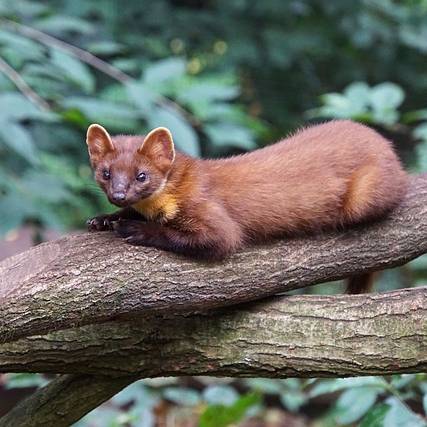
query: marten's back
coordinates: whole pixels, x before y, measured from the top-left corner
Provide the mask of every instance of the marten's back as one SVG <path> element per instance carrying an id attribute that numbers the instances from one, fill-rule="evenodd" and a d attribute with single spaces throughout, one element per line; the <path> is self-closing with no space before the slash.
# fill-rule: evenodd
<path id="1" fill-rule="evenodd" d="M 382 216 L 402 200 L 407 184 L 407 177 L 389 141 L 370 128 L 350 121 L 334 121 L 305 129 L 275 144 L 244 155 L 217 161 L 202 161 L 202 169 L 208 172 L 210 191 L 222 201 L 230 215 L 240 223 L 248 234 L 269 236 L 275 233 L 301 231 L 352 223 Z"/>

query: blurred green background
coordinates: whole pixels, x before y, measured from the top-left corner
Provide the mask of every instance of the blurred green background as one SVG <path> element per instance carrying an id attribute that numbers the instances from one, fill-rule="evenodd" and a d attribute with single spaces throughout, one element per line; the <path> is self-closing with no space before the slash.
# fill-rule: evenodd
<path id="1" fill-rule="evenodd" d="M 351 118 L 369 124 L 394 141 L 405 164 L 413 173 L 427 169 L 427 0 L 328 0 L 263 1 L 237 0 L 104 0 L 0 1 L 0 234 L 3 239 L 3 255 L 23 248 L 13 245 L 25 231 L 34 244 L 56 233 L 83 228 L 85 219 L 110 208 L 91 177 L 84 138 L 89 123 L 99 122 L 112 133 L 144 133 L 158 125 L 170 127 L 178 148 L 190 154 L 213 157 L 247 151 L 272 142 L 303 125 L 333 118 Z M 80 421 L 79 426 L 184 426 L 219 427 L 228 425 L 257 426 L 427 426 L 427 376 L 421 374 L 376 378 L 359 378 L 339 380 L 242 380 L 203 378 L 163 379 L 138 382 Z M 382 274 L 376 287 L 381 290 L 422 285 L 427 277 L 427 259 L 422 257 L 406 266 Z M 0 413 L 21 397 L 47 380 L 44 376 L 11 374 L 0 377 Z M 312 287 L 308 292 L 334 292 L 341 289 L 337 283 Z"/>

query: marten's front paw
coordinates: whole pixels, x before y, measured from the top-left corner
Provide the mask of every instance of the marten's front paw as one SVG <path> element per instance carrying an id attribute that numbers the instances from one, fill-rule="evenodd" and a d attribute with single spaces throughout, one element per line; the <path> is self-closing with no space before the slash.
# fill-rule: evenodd
<path id="1" fill-rule="evenodd" d="M 113 223 L 114 230 L 120 237 L 124 238 L 127 243 L 134 245 L 141 245 L 145 246 L 149 245 L 149 239 L 151 235 L 150 230 L 150 226 L 146 223 L 136 220 L 120 220 Z"/>
<path id="2" fill-rule="evenodd" d="M 96 217 L 88 219 L 86 222 L 87 229 L 89 232 L 104 231 L 109 231 L 113 230 L 113 222 L 111 219 L 110 215 L 101 215 Z"/>

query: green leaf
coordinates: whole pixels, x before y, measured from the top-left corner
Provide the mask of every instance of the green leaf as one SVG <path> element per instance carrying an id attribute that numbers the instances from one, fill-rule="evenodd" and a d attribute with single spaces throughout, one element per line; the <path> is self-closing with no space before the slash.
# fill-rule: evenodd
<path id="1" fill-rule="evenodd" d="M 370 97 L 371 103 L 374 109 L 391 109 L 399 107 L 403 101 L 405 96 L 404 92 L 401 87 L 393 83 L 386 82 L 375 86 L 371 89 L 371 93 Z"/>
<path id="2" fill-rule="evenodd" d="M 120 427 L 124 425 L 116 422 L 117 417 L 123 413 L 118 408 L 106 406 L 101 406 L 92 411 L 83 418 L 73 425 L 73 427 Z"/>
<path id="3" fill-rule="evenodd" d="M 427 254 L 424 254 L 413 260 L 408 263 L 409 266 L 410 264 L 410 269 L 416 272 L 422 272 L 423 270 L 427 270 Z M 427 162 L 426 164 L 427 167 Z M 427 161 L 427 157 L 426 160 Z"/>
<path id="4" fill-rule="evenodd" d="M 216 405 L 208 406 L 201 416 L 199 422 L 199 427 L 227 427 L 244 419 L 249 409 L 260 403 L 260 398 L 258 394 L 254 393 L 251 393 L 239 398 L 234 404 L 230 406 Z"/>
<path id="5" fill-rule="evenodd" d="M 18 373 L 12 374 L 5 374 L 5 385 L 6 389 L 26 388 L 31 387 L 40 387 L 45 385 L 49 382 L 40 374 Z"/>
<path id="6" fill-rule="evenodd" d="M 338 93 L 329 93 L 321 96 L 321 100 L 327 105 L 331 107 L 333 107 L 337 109 L 347 110 L 351 109 L 351 103 L 349 99 L 343 95 Z"/>
<path id="7" fill-rule="evenodd" d="M 0 121 L 0 141 L 2 141 L 13 150 L 18 154 L 25 158 L 28 162 L 35 164 L 38 160 L 37 154 L 34 143 L 29 132 L 21 125 L 13 122 L 8 122 Z"/>
<path id="8" fill-rule="evenodd" d="M 280 394 L 283 390 L 283 386 L 280 381 L 274 379 L 264 378 L 253 378 L 245 380 L 245 381 L 248 386 L 253 389 L 261 392 L 265 394 Z"/>
<path id="9" fill-rule="evenodd" d="M 391 382 L 390 382 L 393 387 L 399 390 L 403 388 L 408 386 L 412 381 L 415 381 L 417 375 L 413 374 L 403 374 L 401 375 L 393 375 Z"/>
<path id="10" fill-rule="evenodd" d="M 199 393 L 195 390 L 189 388 L 179 387 L 169 387 L 164 389 L 163 393 L 163 397 L 179 405 L 186 406 L 194 406 L 200 403 L 201 399 Z"/>
<path id="11" fill-rule="evenodd" d="M 9 231 L 15 229 L 21 225 L 25 218 L 29 207 L 25 202 L 21 195 L 16 193 L 10 193 L 12 194 L 3 195 L 0 199 L 0 211 L 2 214 L 2 219 L 0 222 L 0 236 L 5 234 Z"/>
<path id="12" fill-rule="evenodd" d="M 58 118 L 55 114 L 39 110 L 35 105 L 22 95 L 16 92 L 8 92 L 0 94 L 0 109 L 2 117 L 0 119 L 11 119 L 15 121 L 19 120 L 30 119 L 49 121 L 53 121 Z"/>
<path id="13" fill-rule="evenodd" d="M 408 112 L 403 114 L 402 117 L 402 122 L 406 123 L 410 123 L 419 121 L 423 120 L 427 120 L 427 109 L 420 109 L 422 110 L 417 110 Z"/>
<path id="14" fill-rule="evenodd" d="M 232 85 L 228 85 L 217 83 L 201 83 L 197 84 L 194 84 L 178 95 L 178 100 L 183 103 L 209 103 L 215 101 L 228 101 L 236 98 L 239 94 L 239 87 Z"/>
<path id="15" fill-rule="evenodd" d="M 421 143 L 417 144 L 416 149 L 416 166 L 417 172 L 423 172 L 427 171 L 427 139 L 426 139 L 421 142 Z"/>
<path id="16" fill-rule="evenodd" d="M 427 141 L 427 123 L 423 123 L 419 125 L 413 130 L 413 134 L 415 138 L 425 141 Z"/>
<path id="17" fill-rule="evenodd" d="M 143 80 L 146 84 L 155 84 L 162 83 L 168 80 L 176 79 L 182 76 L 185 72 L 186 66 L 186 62 L 181 58 L 174 58 L 174 57 L 159 61 L 146 67 L 144 71 Z"/>
<path id="18" fill-rule="evenodd" d="M 119 59 L 114 59 L 111 63 L 113 66 L 119 69 L 124 72 L 132 73 L 135 72 L 139 72 L 141 68 L 141 64 L 139 60 L 135 58 L 117 58 Z"/>
<path id="19" fill-rule="evenodd" d="M 336 420 L 342 424 L 350 424 L 358 420 L 375 404 L 378 394 L 378 390 L 366 387 L 358 387 L 356 388 L 348 389 L 340 396 L 336 404 L 337 413 Z"/>
<path id="20" fill-rule="evenodd" d="M 106 127 L 111 127 L 122 132 L 134 129 L 138 127 L 136 120 L 140 117 L 140 113 L 130 106 L 120 102 L 116 102 L 99 99 L 80 97 L 70 97 L 63 100 L 61 103 L 64 108 L 75 109 L 79 110 L 86 118 L 90 122 L 96 122 L 101 124 Z"/>
<path id="21" fill-rule="evenodd" d="M 148 388 L 144 385 L 142 381 L 137 381 L 124 389 L 113 397 L 112 401 L 117 405 L 121 406 L 129 404 L 133 401 L 135 406 L 140 410 L 152 407 L 158 402 L 159 398 L 150 393 Z"/>
<path id="22" fill-rule="evenodd" d="M 280 399 L 282 403 L 285 408 L 292 412 L 297 412 L 301 406 L 307 402 L 308 398 L 304 393 L 302 393 L 298 390 L 288 390 L 280 393 Z"/>
<path id="23" fill-rule="evenodd" d="M 251 131 L 241 126 L 229 123 L 216 123 L 218 124 L 206 125 L 204 131 L 208 136 L 215 146 L 233 146 L 241 148 L 245 150 L 250 150 L 256 148 L 256 145 Z"/>
<path id="24" fill-rule="evenodd" d="M 366 387 L 368 386 L 381 389 L 386 389 L 387 385 L 383 379 L 379 377 L 359 377 L 341 378 L 333 380 L 321 380 L 313 387 L 309 393 L 309 396 L 312 398 L 321 395 L 331 393 L 349 388 L 358 387 Z"/>
<path id="25" fill-rule="evenodd" d="M 345 88 L 344 93 L 345 97 L 349 100 L 355 113 L 362 113 L 366 111 L 370 101 L 371 90 L 369 86 L 364 82 L 354 82 Z"/>
<path id="26" fill-rule="evenodd" d="M 144 116 L 148 115 L 152 112 L 153 108 L 156 108 L 154 104 L 158 101 L 159 97 L 158 94 L 151 89 L 142 82 L 138 81 L 134 81 L 126 84 L 126 92 L 128 99 L 132 101 L 139 110 Z"/>
<path id="27" fill-rule="evenodd" d="M 234 123 L 238 124 L 243 122 L 248 119 L 245 114 L 236 105 L 223 103 L 215 103 L 211 104 L 202 102 L 198 103 L 193 103 L 191 106 L 192 111 L 202 120 L 208 122 L 218 122 L 225 121 Z"/>
<path id="28" fill-rule="evenodd" d="M 399 34 L 400 39 L 406 44 L 419 50 L 421 53 L 426 54 L 427 52 L 427 29 L 426 27 L 418 29 L 419 28 L 412 28 L 412 25 L 401 25 L 400 29 Z"/>
<path id="29" fill-rule="evenodd" d="M 46 202 L 50 202 L 55 203 L 68 200 L 71 196 L 69 192 L 65 187 L 63 182 L 56 176 L 44 172 L 33 170 L 29 170 L 24 176 L 24 180 L 26 183 L 25 189 L 32 197 L 41 199 Z"/>
<path id="30" fill-rule="evenodd" d="M 60 69 L 63 74 L 67 79 L 81 88 L 87 93 L 92 93 L 95 88 L 95 80 L 88 66 L 77 59 L 58 50 L 53 49 L 51 52 L 51 60 L 54 65 Z"/>
<path id="31" fill-rule="evenodd" d="M 384 420 L 384 427 L 427 427 L 427 422 L 425 421 L 419 416 L 413 412 L 395 397 L 391 397 L 386 402 L 391 408 L 387 413 Z"/>
<path id="32" fill-rule="evenodd" d="M 390 409 L 390 406 L 386 404 L 379 404 L 381 405 L 376 405 L 368 411 L 360 423 L 359 427 L 384 427 L 384 420 L 387 413 Z"/>
<path id="33" fill-rule="evenodd" d="M 285 387 L 288 390 L 295 390 L 299 391 L 302 387 L 302 381 L 298 378 L 288 378 L 279 380 Z"/>
<path id="34" fill-rule="evenodd" d="M 0 46 L 3 52 L 5 46 L 12 50 L 16 54 L 23 59 L 28 60 L 43 60 L 45 48 L 41 45 L 23 36 L 4 30 L 0 30 Z"/>
<path id="35" fill-rule="evenodd" d="M 120 53 L 124 50 L 125 46 L 121 44 L 114 41 L 100 41 L 91 43 L 87 46 L 87 50 L 96 55 L 106 56 L 107 55 L 115 55 Z"/>
<path id="36" fill-rule="evenodd" d="M 73 32 L 82 34 L 86 35 L 94 33 L 95 29 L 93 25 L 88 20 L 84 20 L 74 16 L 66 15 L 51 15 L 51 16 L 41 19 L 35 21 L 33 25 L 40 30 L 56 34 L 61 35 L 65 32 Z"/>
<path id="37" fill-rule="evenodd" d="M 200 154 L 199 140 L 196 132 L 181 113 L 170 107 L 163 106 L 157 108 L 149 117 L 149 124 L 151 128 L 163 126 L 169 129 L 178 148 L 190 155 L 195 156 L 199 156 Z"/>
<path id="38" fill-rule="evenodd" d="M 203 394 L 203 398 L 208 404 L 213 405 L 220 405 L 229 406 L 235 403 L 239 396 L 237 392 L 235 391 L 233 387 L 225 385 L 211 385 L 204 389 Z"/>
<path id="39" fill-rule="evenodd" d="M 397 122 L 399 118 L 399 114 L 398 112 L 391 109 L 384 109 L 382 110 L 374 110 L 373 115 L 373 121 L 377 123 L 380 123 L 386 125 L 391 125 Z"/>
<path id="40" fill-rule="evenodd" d="M 321 96 L 320 98 L 324 105 L 322 107 L 308 111 L 307 116 L 311 118 L 316 117 L 348 118 L 352 118 L 358 114 L 360 114 L 360 110 L 359 106 L 353 104 L 352 100 L 341 94 L 337 93 L 329 93 Z"/>

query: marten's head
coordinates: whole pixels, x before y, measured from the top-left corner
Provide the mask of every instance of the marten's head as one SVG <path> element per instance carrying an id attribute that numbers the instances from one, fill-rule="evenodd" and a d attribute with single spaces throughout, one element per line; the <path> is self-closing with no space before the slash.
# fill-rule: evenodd
<path id="1" fill-rule="evenodd" d="M 91 164 L 94 170 L 96 180 L 107 196 L 111 203 L 121 207 L 129 206 L 162 190 L 166 183 L 175 158 L 175 152 L 171 132 L 167 129 L 162 127 L 152 130 L 145 138 L 141 136 L 119 136 L 111 137 L 103 127 L 97 124 L 91 124 L 87 132 L 87 142 Z"/>

